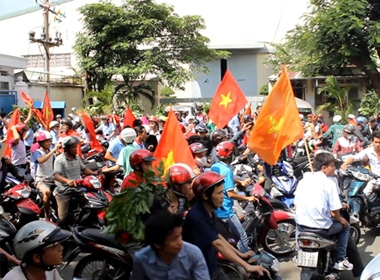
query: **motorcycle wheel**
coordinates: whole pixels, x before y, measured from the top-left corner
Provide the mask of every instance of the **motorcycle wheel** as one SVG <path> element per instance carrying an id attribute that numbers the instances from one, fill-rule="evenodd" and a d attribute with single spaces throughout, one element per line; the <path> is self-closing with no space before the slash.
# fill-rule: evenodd
<path id="1" fill-rule="evenodd" d="M 265 236 L 264 241 L 262 245 L 265 250 L 266 251 L 277 257 L 288 255 L 295 251 L 296 244 L 295 240 L 296 228 L 296 224 L 294 220 L 290 219 L 289 220 L 285 220 L 277 222 L 278 226 L 277 230 L 270 229 Z"/>
<path id="2" fill-rule="evenodd" d="M 243 268 L 232 263 L 226 262 L 220 262 L 219 266 L 227 276 L 229 280 L 247 280 L 249 279 L 248 275 L 244 269 Z"/>
<path id="3" fill-rule="evenodd" d="M 358 224 L 351 224 L 350 227 L 350 235 L 353 240 L 355 244 L 359 244 L 358 243 L 361 237 L 361 232 L 360 228 Z"/>
<path id="4" fill-rule="evenodd" d="M 111 280 L 123 273 L 124 273 L 124 270 L 119 268 L 114 267 L 107 263 L 105 259 L 99 256 L 93 255 L 87 255 L 79 261 L 75 268 L 72 276 L 80 279 L 103 280 Z M 129 274 L 128 276 L 122 279 L 129 279 Z"/>

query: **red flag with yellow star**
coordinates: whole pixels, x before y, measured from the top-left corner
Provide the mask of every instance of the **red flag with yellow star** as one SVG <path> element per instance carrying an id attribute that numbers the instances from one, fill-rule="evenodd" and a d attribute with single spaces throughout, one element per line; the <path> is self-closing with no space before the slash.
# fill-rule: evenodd
<path id="1" fill-rule="evenodd" d="M 218 128 L 222 128 L 227 125 L 230 120 L 244 108 L 248 101 L 236 81 L 232 75 L 228 69 L 218 87 L 214 96 L 212 100 L 208 116 Z"/>
<path id="2" fill-rule="evenodd" d="M 32 108 L 34 105 L 34 100 L 27 94 L 22 90 L 21 91 L 21 98 L 26 105 L 30 108 Z"/>
<path id="3" fill-rule="evenodd" d="M 284 68 L 282 73 L 267 98 L 260 112 L 252 130 L 248 141 L 248 145 L 250 149 L 257 153 L 260 158 L 266 162 L 272 165 L 276 164 L 283 148 L 301 138 L 303 138 L 303 129 L 302 124 L 299 118 L 298 111 L 293 91 L 286 68 Z"/>
<path id="4" fill-rule="evenodd" d="M 50 100 L 48 93 L 49 92 L 45 92 L 44 101 L 43 103 L 42 114 L 45 119 L 48 125 L 49 123 L 50 125 L 51 120 L 52 122 L 54 118 L 54 115 Z"/>
<path id="5" fill-rule="evenodd" d="M 6 139 L 6 143 L 5 148 L 3 155 L 3 156 L 7 156 L 10 157 L 11 155 L 11 145 L 10 147 L 11 138 L 13 138 L 13 133 L 11 128 L 17 124 L 20 123 L 20 119 L 21 113 L 19 109 L 18 108 L 13 111 L 13 112 L 9 122 L 8 123 Z"/>
<path id="6" fill-rule="evenodd" d="M 187 142 L 184 135 L 181 131 L 177 118 L 171 108 L 170 110 L 167 121 L 163 130 L 160 140 L 156 149 L 154 153 L 154 156 L 157 160 L 154 165 L 158 165 L 162 159 L 164 163 L 165 172 L 172 164 L 179 163 L 183 163 L 189 165 L 193 169 L 196 165 Z"/>

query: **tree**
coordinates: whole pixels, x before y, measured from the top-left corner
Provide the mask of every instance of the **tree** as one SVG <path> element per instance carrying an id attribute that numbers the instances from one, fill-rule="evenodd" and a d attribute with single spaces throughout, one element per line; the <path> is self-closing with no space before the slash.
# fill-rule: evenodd
<path id="1" fill-rule="evenodd" d="M 106 1 L 85 5 L 79 9 L 83 17 L 83 30 L 78 35 L 74 48 L 78 56 L 80 65 L 86 72 L 86 85 L 89 90 L 101 91 L 114 75 L 120 76 L 125 83 L 116 90 L 123 90 L 128 96 L 137 96 L 142 93 L 152 96 L 151 101 L 155 100 L 154 96 L 155 88 L 145 82 L 148 76 L 155 76 L 157 81 L 176 88 L 183 88 L 184 83 L 194 78 L 192 70 L 206 72 L 205 62 L 228 56 L 227 52 L 212 50 L 207 47 L 208 38 L 200 34 L 200 30 L 205 29 L 204 20 L 198 16 L 186 16 L 180 17 L 174 13 L 173 7 L 163 4 L 157 4 L 150 0 L 126 0 L 120 7 Z M 182 64 L 189 64 L 191 69 L 185 69 Z"/>
<path id="2" fill-rule="evenodd" d="M 370 91 L 365 94 L 361 100 L 360 107 L 358 110 L 359 113 L 367 118 L 373 116 L 378 116 L 380 112 L 380 99 L 378 95 L 374 91 Z"/>
<path id="3" fill-rule="evenodd" d="M 338 75 L 345 67 L 354 65 L 368 76 L 377 94 L 380 94 L 380 75 L 379 68 L 380 46 L 380 1 L 374 0 L 311 0 L 310 13 L 304 16 L 304 24 L 298 25 L 292 30 L 288 32 L 284 43 L 275 45 L 274 48 L 279 51 L 277 58 L 271 57 L 270 61 L 274 64 L 277 59 L 277 64 L 284 63 L 291 66 L 293 70 L 302 72 L 304 76 L 329 75 Z"/>
<path id="4" fill-rule="evenodd" d="M 318 94 L 325 94 L 327 102 L 324 104 L 318 107 L 317 111 L 333 111 L 335 115 L 341 115 L 344 120 L 346 120 L 348 114 L 352 113 L 354 109 L 354 105 L 355 101 L 348 100 L 348 95 L 350 88 L 349 86 L 341 87 L 336 78 L 332 76 L 326 77 L 326 86 L 318 89 Z"/>

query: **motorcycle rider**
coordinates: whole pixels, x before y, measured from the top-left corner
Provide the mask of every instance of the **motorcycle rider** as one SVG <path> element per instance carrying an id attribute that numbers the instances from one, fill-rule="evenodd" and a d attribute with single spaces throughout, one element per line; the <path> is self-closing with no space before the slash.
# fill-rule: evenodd
<path id="1" fill-rule="evenodd" d="M 333 125 L 330 126 L 327 132 L 325 132 L 322 136 L 322 138 L 327 138 L 332 137 L 332 146 L 333 148 L 336 142 L 339 137 L 343 136 L 343 132 L 344 126 L 341 122 L 342 118 L 340 115 L 335 115 L 333 118 Z"/>
<path id="2" fill-rule="evenodd" d="M 2 194 L 7 183 L 6 182 L 6 177 L 8 173 L 11 173 L 14 177 L 20 181 L 24 181 L 25 178 L 24 177 L 23 173 L 18 170 L 12 163 L 11 159 L 8 157 L 2 157 L 0 161 L 0 193 Z"/>
<path id="3" fill-rule="evenodd" d="M 211 166 L 208 161 L 208 159 L 206 155 L 207 151 L 207 149 L 203 144 L 196 142 L 197 143 L 193 143 L 189 146 L 195 161 L 196 161 L 198 167 L 200 168 L 201 172 L 203 172 L 205 168 L 210 168 Z"/>
<path id="4" fill-rule="evenodd" d="M 42 193 L 43 197 L 43 203 L 45 215 L 45 218 L 48 222 L 50 219 L 50 205 L 51 187 L 54 186 L 54 159 L 56 152 L 62 147 L 58 142 L 55 146 L 54 149 L 50 150 L 52 139 L 51 134 L 46 131 L 39 131 L 36 136 L 36 141 L 38 142 L 39 148 L 34 151 L 31 156 L 31 161 L 35 166 L 35 176 L 36 188 Z"/>
<path id="5" fill-rule="evenodd" d="M 219 143 L 216 149 L 216 153 L 220 160 L 220 161 L 211 166 L 211 170 L 219 174 L 224 176 L 224 199 L 222 207 L 215 210 L 215 215 L 226 223 L 237 240 L 239 240 L 238 245 L 238 249 L 242 252 L 249 252 L 248 238 L 244 229 L 240 221 L 233 208 L 234 204 L 234 199 L 252 202 L 256 201 L 258 199 L 253 196 L 246 196 L 236 193 L 234 189 L 235 182 L 240 184 L 244 187 L 248 185 L 251 181 L 249 178 L 241 181 L 234 178 L 233 171 L 229 164 L 233 161 L 234 154 L 233 154 L 235 147 L 233 143 L 227 141 Z"/>
<path id="6" fill-rule="evenodd" d="M 140 184 L 141 182 L 145 182 L 144 175 L 145 172 L 151 170 L 152 166 L 152 162 L 156 160 L 156 159 L 151 152 L 145 149 L 137 149 L 130 154 L 129 161 L 130 165 L 133 170 L 129 175 L 125 177 L 122 184 L 121 189 L 122 190 L 126 188 L 134 188 Z"/>
<path id="7" fill-rule="evenodd" d="M 51 121 L 49 125 L 50 132 L 52 139 L 52 145 L 51 149 L 53 149 L 55 144 L 56 144 L 60 141 L 58 141 L 59 137 L 59 133 L 60 123 L 56 121 Z"/>
<path id="8" fill-rule="evenodd" d="M 369 132 L 369 135 L 373 135 L 371 134 L 375 131 L 379 131 L 380 129 L 379 124 L 378 126 L 377 119 L 375 117 L 371 117 L 370 116 L 369 121 L 367 128 Z"/>
<path id="9" fill-rule="evenodd" d="M 95 129 L 95 132 L 102 131 L 104 139 L 108 141 L 112 140 L 116 135 L 117 133 L 116 126 L 111 122 L 110 121 L 108 116 L 106 115 L 102 115 L 101 118 L 102 123 L 99 127 Z"/>
<path id="10" fill-rule="evenodd" d="M 338 153 L 344 158 L 349 154 L 353 154 L 362 150 L 359 139 L 355 136 L 354 135 L 355 130 L 356 130 L 355 126 L 351 124 L 348 124 L 344 126 L 343 132 L 343 136 L 337 139 L 337 140 L 333 148 L 333 154 L 335 158 L 337 157 Z"/>
<path id="11" fill-rule="evenodd" d="M 253 252 L 242 253 L 227 242 L 223 236 L 219 234 L 216 228 L 216 223 L 214 211 L 222 206 L 224 198 L 224 176 L 212 171 L 206 171 L 195 178 L 192 184 L 193 193 L 199 199 L 190 210 L 186 216 L 183 228 L 183 232 L 184 240 L 189 242 L 199 247 L 203 254 L 207 264 L 211 280 L 226 280 L 228 279 L 224 272 L 219 269 L 218 252 L 222 254 L 226 259 L 242 267 L 248 272 L 257 272 L 261 277 L 265 274 L 270 275 L 268 271 L 261 266 L 253 266 L 242 260 L 252 256 Z"/>
<path id="12" fill-rule="evenodd" d="M 182 230 L 183 216 L 179 214 L 175 214 L 165 211 L 160 211 L 149 218 L 145 225 L 145 242 L 148 246 L 141 249 L 135 255 L 131 280 L 160 279 L 206 280 L 210 280 L 206 263 L 201 251 L 198 247 L 182 240 Z"/>
<path id="13" fill-rule="evenodd" d="M 59 143 L 63 143 L 63 141 L 66 137 L 70 136 L 77 137 L 79 140 L 80 138 L 80 134 L 74 130 L 73 122 L 67 118 L 63 118 L 61 121 L 61 132 L 58 141 Z M 78 145 L 77 148 L 77 153 L 79 157 L 82 157 L 82 154 L 81 145 Z M 61 152 L 63 152 L 62 149 Z"/>
<path id="14" fill-rule="evenodd" d="M 21 260 L 21 265 L 7 273 L 3 280 L 33 280 L 37 279 L 48 280 L 58 280 L 62 279 L 59 274 L 56 268 L 57 266 L 62 264 L 63 260 L 62 261 L 63 248 L 61 243 L 67 240 L 71 235 L 70 231 L 63 230 L 51 223 L 46 221 L 33 221 L 23 226 L 16 234 L 13 241 L 14 251 L 17 258 Z"/>
<path id="15" fill-rule="evenodd" d="M 75 180 L 81 179 L 81 173 L 88 175 L 97 175 L 97 174 L 85 166 L 77 155 L 77 151 L 80 141 L 79 137 L 70 136 L 63 139 L 62 144 L 65 153 L 60 154 L 55 160 L 54 165 L 54 176 L 56 187 L 54 190 L 53 194 L 56 198 L 58 210 L 58 220 L 57 224 L 62 228 L 66 228 L 66 219 L 68 215 L 70 202 L 75 195 L 81 205 L 85 205 L 87 201 L 83 194 L 83 191 L 77 187 Z"/>
<path id="16" fill-rule="evenodd" d="M 104 157 L 105 159 L 110 161 L 111 165 L 115 165 L 120 154 L 122 149 L 128 144 L 130 143 L 130 136 L 132 135 L 136 135 L 135 131 L 134 133 L 131 132 L 132 128 L 124 128 L 120 133 L 115 139 L 111 140 L 108 148 Z"/>
<path id="17" fill-rule="evenodd" d="M 379 162 L 380 154 L 380 131 L 375 131 L 372 135 L 372 142 L 373 146 L 368 147 L 357 154 L 350 157 L 342 164 L 341 169 L 346 170 L 349 165 L 356 161 L 360 161 L 367 158 L 371 169 L 371 172 L 379 176 L 380 176 L 380 160 Z M 376 183 L 376 179 L 371 179 L 367 184 L 363 191 L 368 201 L 371 201 L 371 198 L 374 198 L 373 193 L 373 189 Z"/>
<path id="18" fill-rule="evenodd" d="M 337 235 L 336 262 L 333 269 L 342 270 L 352 270 L 353 266 L 346 258 L 348 241 L 350 237 L 350 224 L 339 214 L 342 206 L 336 185 L 332 180 L 328 178 L 334 176 L 335 166 L 335 158 L 331 153 L 323 152 L 316 155 L 313 160 L 314 168 L 316 172 L 312 173 L 311 172 L 305 173 L 303 178 L 299 183 L 296 190 L 294 202 L 296 209 L 296 220 L 299 231 L 318 230 L 324 236 Z"/>
<path id="19" fill-rule="evenodd" d="M 26 124 L 22 123 L 21 123 L 11 127 L 11 128 L 13 135 L 13 136 L 10 141 L 11 150 L 11 154 L 12 164 L 17 167 L 16 168 L 20 170 L 20 172 L 27 172 L 27 162 L 26 147 L 24 142 L 24 138 L 29 129 L 29 128 Z"/>

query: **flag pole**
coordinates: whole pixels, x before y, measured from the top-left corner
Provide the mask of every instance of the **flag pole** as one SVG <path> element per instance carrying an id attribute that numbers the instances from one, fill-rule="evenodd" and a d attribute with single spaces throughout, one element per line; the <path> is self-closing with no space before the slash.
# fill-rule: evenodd
<path id="1" fill-rule="evenodd" d="M 307 140 L 308 139 L 304 138 L 304 142 L 305 148 L 307 155 L 308 161 L 310 166 L 311 172 L 314 172 L 312 163 L 310 154 L 307 142 Z"/>

